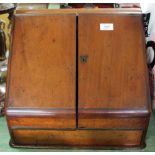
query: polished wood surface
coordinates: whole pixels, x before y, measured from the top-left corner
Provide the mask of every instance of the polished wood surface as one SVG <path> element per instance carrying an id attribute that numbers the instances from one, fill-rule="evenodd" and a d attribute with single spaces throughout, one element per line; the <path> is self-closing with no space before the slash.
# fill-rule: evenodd
<path id="1" fill-rule="evenodd" d="M 142 17 L 139 15 L 108 15 L 80 14 L 78 18 L 78 38 L 79 48 L 78 55 L 79 59 L 78 64 L 78 83 L 79 81 L 78 90 L 78 112 L 79 114 L 78 125 L 83 127 L 98 127 L 103 126 L 104 118 L 105 117 L 104 113 L 108 113 L 114 115 L 118 115 L 117 111 L 122 111 L 123 115 L 125 114 L 124 110 L 129 111 L 128 115 L 138 114 L 137 109 L 144 116 L 144 112 L 149 113 L 148 105 L 148 101 L 150 101 L 148 81 L 148 75 L 147 71 L 144 41 L 142 22 Z M 112 23 L 114 26 L 114 30 L 110 31 L 100 31 L 100 23 Z M 82 63 L 80 57 L 83 56 L 87 56 L 87 63 Z M 95 118 L 100 116 L 100 119 L 95 119 Z M 93 124 L 92 118 L 94 118 L 94 123 Z"/>
<path id="2" fill-rule="evenodd" d="M 23 116 L 17 117 L 19 116 L 15 116 L 13 117 L 9 117 L 9 123 L 12 129 L 21 128 L 26 128 L 24 129 L 31 128 L 35 128 L 33 129 L 42 128 L 47 129 L 64 128 L 69 129 L 71 126 L 71 124 L 74 124 L 75 120 L 70 117 L 64 116 L 64 118 L 53 117 L 43 116 L 31 117 L 33 116 Z M 147 118 L 108 118 L 98 119 L 92 118 L 90 122 L 90 119 L 81 119 L 80 124 L 78 127 L 81 128 L 86 128 L 84 129 L 91 128 L 99 129 L 98 128 L 108 129 L 113 128 L 132 129 L 137 129 L 146 128 L 147 120 Z M 66 121 L 65 126 L 63 125 L 63 121 Z M 32 123 L 33 121 L 33 125 Z M 72 121 L 74 122 L 71 122 Z"/>
<path id="3" fill-rule="evenodd" d="M 73 110 L 69 109 L 60 110 L 60 109 L 55 110 L 53 109 L 33 109 L 15 108 L 17 109 L 10 108 L 9 110 L 8 108 L 6 113 L 8 117 L 8 123 L 10 126 L 10 128 L 49 128 L 67 128 L 65 129 L 75 128 L 76 126 L 76 122 L 75 113 Z"/>
<path id="4" fill-rule="evenodd" d="M 18 128 L 44 128 L 49 129 L 53 128 L 51 129 L 57 128 L 55 129 L 62 128 L 67 128 L 65 129 L 75 128 L 75 118 L 73 116 L 67 117 L 68 116 L 58 117 L 48 117 L 44 116 L 40 117 L 39 116 L 35 117 L 30 116 L 24 117 L 20 116 L 22 117 L 10 117 L 8 118 L 10 126 L 11 126 L 11 129 Z"/>
<path id="5" fill-rule="evenodd" d="M 88 131 L 83 130 L 71 131 L 63 131 L 53 130 L 55 131 L 49 130 L 13 130 L 13 134 L 16 138 L 14 142 L 16 145 L 20 145 L 43 146 L 50 146 L 48 145 L 55 146 L 97 146 L 115 146 L 137 146 L 141 145 L 141 140 L 142 132 L 141 130 L 125 131 L 120 130 L 106 131 L 98 130 L 100 131 L 90 130 L 86 130 Z"/>
<path id="6" fill-rule="evenodd" d="M 22 15 L 27 14 L 25 15 L 29 14 L 33 14 L 35 15 L 40 14 L 44 15 L 42 14 L 74 14 L 89 13 L 93 14 L 97 13 L 112 14 L 120 13 L 127 14 L 140 14 L 142 13 L 141 9 L 137 8 L 112 8 L 114 9 L 106 8 L 102 9 L 98 8 L 96 9 L 92 8 L 94 9 L 88 8 L 90 9 L 86 8 L 82 8 L 78 9 L 55 9 L 49 10 L 51 9 L 39 10 L 17 10 L 16 13 L 19 14 L 24 14 Z"/>
<path id="7" fill-rule="evenodd" d="M 10 108 L 8 109 L 7 109 L 6 113 L 8 117 L 8 124 L 9 124 L 11 128 L 24 128 L 22 127 L 29 128 L 68 128 L 66 129 L 74 128 L 76 127 L 75 114 L 75 112 L 71 109 L 59 110 L 61 109 L 34 109 L 14 108 Z"/>
<path id="8" fill-rule="evenodd" d="M 76 19 L 75 15 L 69 15 L 65 16 L 57 15 L 52 16 L 16 16 L 15 21 L 13 41 L 11 66 L 9 96 L 9 106 L 15 107 L 54 108 L 71 108 L 75 111 L 75 72 L 76 48 L 75 41 L 76 33 L 75 29 Z"/>
<path id="9" fill-rule="evenodd" d="M 79 15 L 78 21 L 79 43 L 79 57 L 87 54 L 88 58 L 87 63 L 81 63 L 80 58 L 78 63 L 79 67 L 78 73 L 79 77 L 78 79 L 79 83 L 79 113 L 81 109 L 88 109 L 90 108 L 111 110 L 110 109 L 116 110 L 119 109 L 146 109 L 149 98 L 148 93 L 149 88 L 148 85 L 148 81 L 146 81 L 147 72 L 146 67 L 146 62 L 144 41 L 144 37 L 142 33 L 142 20 L 141 16 L 137 15 L 131 16 L 133 15 L 95 15 Z M 114 31 L 100 31 L 100 23 L 114 23 Z"/>
<path id="10" fill-rule="evenodd" d="M 112 117 L 108 118 L 110 117 L 105 118 L 107 117 L 101 118 L 91 118 L 91 119 L 89 118 L 85 119 L 87 118 L 81 119 L 83 118 L 79 117 L 79 128 L 102 128 L 106 129 L 111 128 L 119 128 L 132 129 L 145 128 L 147 127 L 147 123 L 148 119 L 144 117 L 145 118 L 127 118 L 129 117 L 125 118 L 118 118 Z"/>
<path id="11" fill-rule="evenodd" d="M 9 64 L 6 104 L 6 113 L 8 125 L 11 137 L 11 145 L 15 147 L 37 147 L 70 146 L 115 146 L 124 147 L 144 146 L 145 140 L 150 114 L 150 101 L 148 77 L 145 54 L 145 43 L 142 22 L 142 17 L 139 10 L 125 9 L 98 9 L 63 10 L 26 10 L 18 11 L 14 18 L 14 26 L 12 42 L 12 49 Z M 114 23 L 114 31 L 100 31 L 100 23 Z"/>
<path id="12" fill-rule="evenodd" d="M 71 126 L 73 127 L 75 124 L 75 78 L 76 42 L 76 15 L 56 15 L 52 16 L 15 16 L 14 21 L 15 22 L 13 34 L 12 52 L 11 58 L 9 78 L 8 107 L 29 108 L 47 108 L 56 109 L 59 115 L 59 110 L 61 111 L 66 109 L 70 109 L 72 116 Z M 66 126 L 64 120 L 63 122 L 64 126 Z M 56 123 L 55 121 L 55 126 L 57 126 Z"/>

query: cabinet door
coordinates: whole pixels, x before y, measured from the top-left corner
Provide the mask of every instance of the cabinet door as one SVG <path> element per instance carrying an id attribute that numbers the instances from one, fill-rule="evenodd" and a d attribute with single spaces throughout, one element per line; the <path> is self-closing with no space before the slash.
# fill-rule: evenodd
<path id="1" fill-rule="evenodd" d="M 79 51 L 78 55 L 79 57 L 78 62 L 79 66 L 78 71 L 78 79 L 79 87 L 78 91 L 79 101 L 78 107 L 79 117 L 79 127 L 95 127 L 95 117 L 100 124 L 102 122 L 101 118 L 106 114 L 126 113 L 131 113 L 135 111 L 142 111 L 147 109 L 147 104 L 149 100 L 149 92 L 147 72 L 145 52 L 145 46 L 143 28 L 141 15 L 137 15 L 105 14 L 80 14 L 79 17 L 78 23 Z"/>
<path id="2" fill-rule="evenodd" d="M 9 108 L 8 113 L 12 114 L 16 113 L 22 115 L 50 116 L 47 120 L 40 119 L 40 121 L 47 121 L 46 124 L 51 123 L 49 118 L 53 118 L 53 122 L 55 127 L 75 127 L 75 97 L 76 91 L 75 93 L 76 64 L 76 15 L 66 14 L 51 14 L 47 15 L 39 14 L 26 14 L 22 15 L 19 14 L 15 16 L 14 22 L 14 26 L 12 48 L 10 65 L 9 72 L 9 80 L 8 84 L 9 88 L 8 97 L 8 103 L 7 107 Z M 36 120 L 32 118 L 33 122 Z M 48 127 L 53 127 L 52 125 Z"/>

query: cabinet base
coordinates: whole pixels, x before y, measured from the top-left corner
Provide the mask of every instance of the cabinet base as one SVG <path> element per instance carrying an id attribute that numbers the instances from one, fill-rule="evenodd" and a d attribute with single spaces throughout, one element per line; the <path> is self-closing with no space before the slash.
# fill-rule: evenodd
<path id="1" fill-rule="evenodd" d="M 102 149 L 106 148 L 107 149 L 114 149 L 129 148 L 133 147 L 137 148 L 144 148 L 145 146 L 144 139 L 143 141 L 143 136 L 144 132 L 141 130 L 65 130 L 60 131 L 54 130 L 39 130 L 41 129 L 35 130 L 26 129 L 20 130 L 22 129 L 15 129 L 17 130 L 12 130 L 13 138 L 10 142 L 10 146 L 18 148 L 51 148 L 55 149 L 60 148 L 64 149 L 69 148 L 85 148 Z"/>
<path id="2" fill-rule="evenodd" d="M 66 149 L 86 149 L 101 150 L 121 150 L 136 149 L 144 149 L 146 147 L 146 143 L 145 142 L 142 144 L 138 146 L 137 145 L 129 146 L 90 146 L 92 147 L 88 146 L 41 146 L 25 145 L 18 145 L 14 143 L 13 142 L 11 138 L 9 142 L 10 147 L 15 148 L 24 149 L 22 148 L 27 149 L 63 149 L 61 150 Z"/>

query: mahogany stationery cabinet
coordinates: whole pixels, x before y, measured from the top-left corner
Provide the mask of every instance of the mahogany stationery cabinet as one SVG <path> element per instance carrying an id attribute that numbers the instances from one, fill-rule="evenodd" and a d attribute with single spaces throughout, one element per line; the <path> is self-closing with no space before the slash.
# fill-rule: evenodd
<path id="1" fill-rule="evenodd" d="M 26 10 L 18 11 L 14 16 L 13 25 L 11 52 L 9 62 L 6 103 L 6 116 L 11 137 L 10 144 L 15 147 L 98 147 L 143 147 L 145 143 L 145 138 L 150 116 L 150 97 L 148 75 L 145 52 L 145 43 L 142 20 L 142 15 L 139 10 L 127 9 L 67 9 L 65 10 Z"/>

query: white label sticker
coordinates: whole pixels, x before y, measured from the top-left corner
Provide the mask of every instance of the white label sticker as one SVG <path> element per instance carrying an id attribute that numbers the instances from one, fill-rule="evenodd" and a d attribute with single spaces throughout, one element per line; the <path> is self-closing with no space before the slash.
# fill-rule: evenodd
<path id="1" fill-rule="evenodd" d="M 114 28 L 113 23 L 101 23 L 100 26 L 100 30 L 110 31 L 114 30 Z"/>

